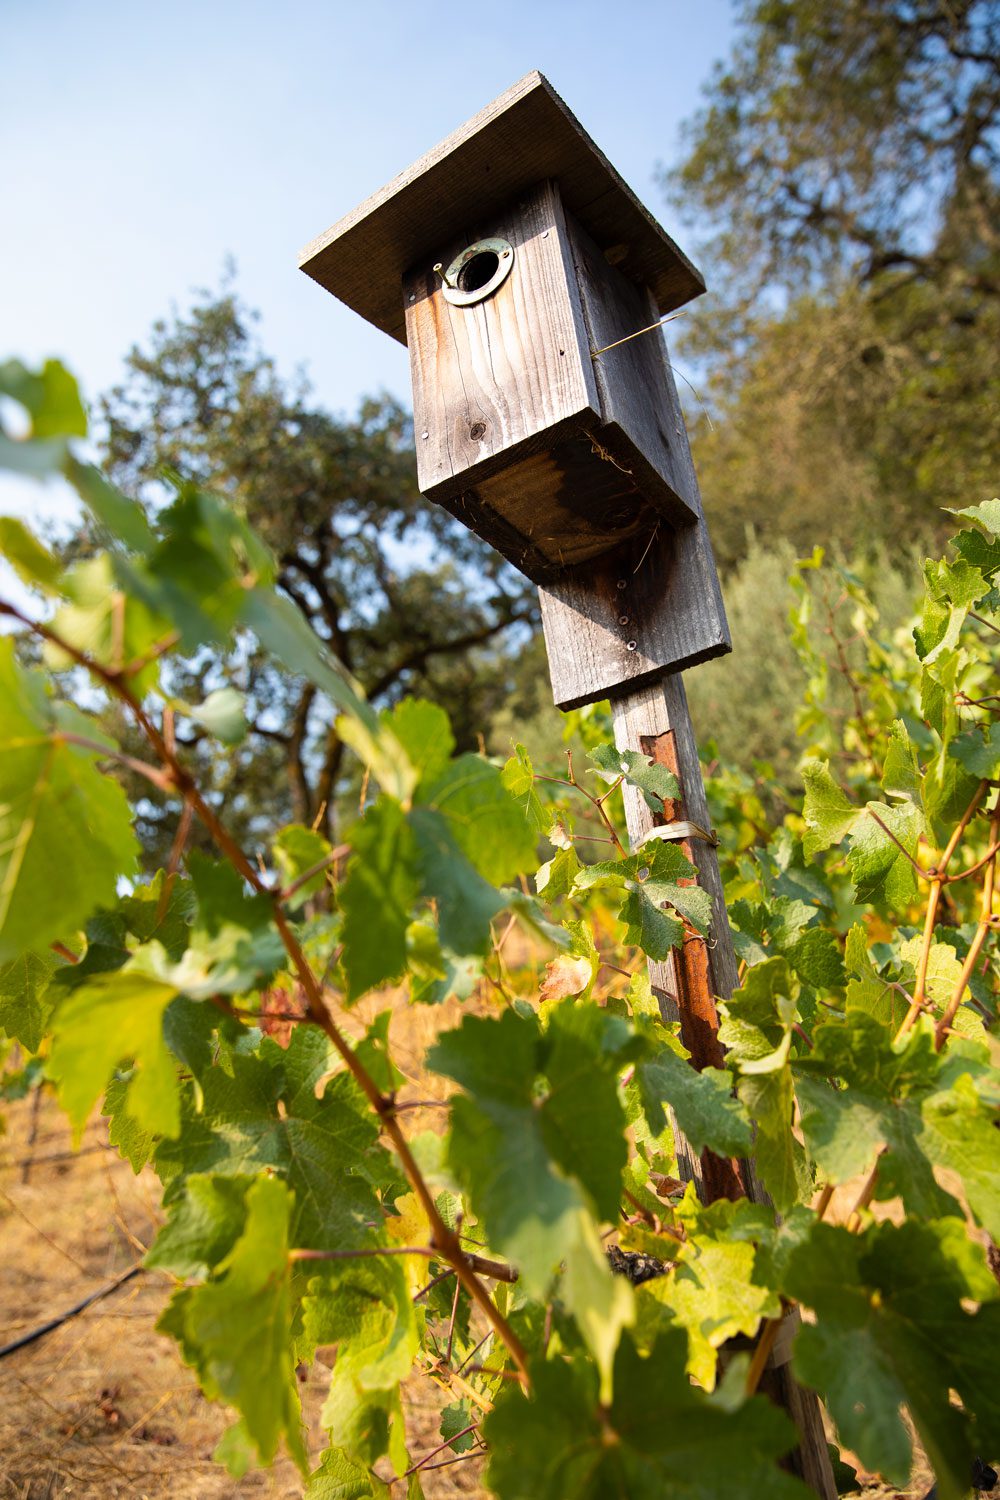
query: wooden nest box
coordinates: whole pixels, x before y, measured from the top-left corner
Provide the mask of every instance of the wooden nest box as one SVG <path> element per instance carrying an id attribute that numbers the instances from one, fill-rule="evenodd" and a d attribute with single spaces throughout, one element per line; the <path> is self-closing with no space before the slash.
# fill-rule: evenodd
<path id="1" fill-rule="evenodd" d="M 546 602 L 579 609 L 581 586 L 612 636 L 618 653 L 640 654 L 619 667 L 628 682 L 728 650 L 728 638 L 674 383 L 659 332 L 628 338 L 705 290 L 699 272 L 653 219 L 541 75 L 534 72 L 307 247 L 299 260 L 307 274 L 373 324 L 410 347 L 419 487 L 540 585 L 547 632 Z M 616 621 L 631 621 L 617 573 L 630 574 L 653 547 L 660 560 L 644 583 L 662 594 L 677 566 L 704 572 L 703 589 L 715 599 L 711 621 L 702 620 L 668 644 L 641 643 Z M 556 699 L 564 704 L 596 696 L 578 681 L 556 684 Z"/>

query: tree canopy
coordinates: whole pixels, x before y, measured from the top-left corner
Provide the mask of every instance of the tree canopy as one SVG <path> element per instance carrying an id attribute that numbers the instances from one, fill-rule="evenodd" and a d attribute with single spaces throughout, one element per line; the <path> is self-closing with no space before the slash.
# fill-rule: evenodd
<path id="1" fill-rule="evenodd" d="M 532 593 L 507 564 L 443 511 L 422 500 L 416 489 L 410 416 L 387 395 L 364 400 L 354 420 L 341 420 L 318 407 L 305 380 L 283 381 L 253 335 L 253 317 L 229 288 L 203 295 L 189 311 L 157 323 L 146 346 L 130 350 L 124 380 L 101 400 L 108 474 L 156 508 L 171 472 L 225 495 L 253 526 L 278 559 L 280 586 L 375 703 L 392 703 L 405 691 L 420 691 L 447 707 L 461 748 L 470 748 L 504 696 L 504 634 L 534 618 Z M 299 821 L 333 827 L 344 750 L 333 719 L 312 684 L 275 673 L 262 652 L 225 663 L 247 694 L 248 736 L 241 747 L 221 757 L 195 729 L 193 746 L 212 759 L 212 780 L 238 817 L 265 798 Z M 196 701 L 216 685 L 219 669 L 196 658 L 175 669 L 180 696 Z M 147 844 L 157 847 L 157 802 L 145 802 Z"/>
<path id="2" fill-rule="evenodd" d="M 688 155 L 667 183 L 675 200 L 700 231 L 720 295 L 692 319 L 688 348 L 703 358 L 715 427 L 700 420 L 699 464 L 723 559 L 740 555 L 747 525 L 769 527 L 800 545 L 929 531 L 940 523 L 940 507 L 995 483 L 995 412 L 1000 391 L 1000 13 L 991 0 L 953 5 L 930 0 L 752 0 L 742 6 L 734 54 L 718 68 L 688 132 Z"/>

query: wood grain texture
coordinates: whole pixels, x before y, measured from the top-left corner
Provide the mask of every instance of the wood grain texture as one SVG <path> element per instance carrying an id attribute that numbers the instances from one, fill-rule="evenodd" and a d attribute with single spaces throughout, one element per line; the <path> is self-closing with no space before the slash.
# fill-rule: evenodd
<path id="1" fill-rule="evenodd" d="M 425 496 L 445 506 L 538 583 L 557 578 L 633 540 L 645 544 L 661 516 L 689 521 L 693 512 L 672 486 L 674 462 L 658 426 L 669 420 L 669 396 L 656 350 L 637 366 L 631 408 L 645 408 L 646 425 L 639 435 L 653 446 L 648 458 L 614 421 L 607 425 L 579 278 L 578 258 L 556 184 L 543 182 L 492 218 L 465 226 L 463 234 L 440 249 L 443 264 L 480 239 L 504 239 L 513 247 L 514 267 L 499 289 L 478 304 L 458 307 L 446 301 L 439 276 L 426 261 L 403 280 L 410 354 L 419 485 Z M 589 301 L 617 299 L 619 323 L 631 328 L 647 297 L 609 268 L 606 287 L 598 266 L 587 279 Z"/>
<path id="2" fill-rule="evenodd" d="M 673 526 L 692 524 L 701 516 L 700 501 L 692 477 L 683 422 L 677 423 L 675 397 L 671 388 L 669 367 L 663 359 L 662 339 L 652 334 L 629 338 L 651 322 L 649 292 L 609 264 L 585 229 L 571 215 L 567 215 L 567 232 L 589 343 L 602 420 L 599 439 L 621 468 L 631 475 L 638 489 Z"/>
<path id="3" fill-rule="evenodd" d="M 659 310 L 667 313 L 704 291 L 704 279 L 630 189 L 544 77 L 533 71 L 304 249 L 298 263 L 307 274 L 366 319 L 401 342 L 405 341 L 404 317 L 397 290 L 407 269 L 423 258 L 441 259 L 436 247 L 458 235 L 470 218 L 489 217 L 522 191 L 544 179 L 558 180 L 566 205 L 629 278 L 651 288 Z"/>
<path id="4" fill-rule="evenodd" d="M 550 444 L 566 426 L 577 431 L 600 421 L 597 384 L 557 187 L 543 182 L 513 201 L 495 216 L 464 225 L 461 235 L 441 245 L 438 259 L 446 265 L 466 246 L 486 237 L 504 238 L 513 246 L 514 268 L 496 292 L 473 306 L 454 306 L 445 300 L 440 278 L 426 261 L 403 279 L 413 395 L 419 489 L 442 504 L 481 478 L 503 471 L 516 458 Z"/>
<path id="5" fill-rule="evenodd" d="M 539 592 L 554 700 L 563 710 L 633 690 L 732 649 L 715 562 L 704 517 L 688 440 L 665 341 L 657 331 L 632 342 L 651 345 L 662 368 L 663 426 L 675 437 L 671 454 L 673 480 L 699 518 L 694 524 L 671 529 L 666 522 L 652 522 L 647 535 L 583 571 L 546 582 Z M 609 386 L 615 379 L 614 359 L 630 345 L 600 357 Z"/>
<path id="6" fill-rule="evenodd" d="M 698 870 L 698 884 L 712 895 L 712 919 L 708 943 L 690 943 L 663 963 L 648 961 L 649 977 L 665 1021 L 679 1020 L 682 1037 L 698 1066 L 722 1058 L 717 1036 L 711 1042 L 705 1037 L 706 999 L 715 1013 L 714 1000 L 728 998 L 737 984 L 737 968 L 717 854 L 714 846 L 695 838 L 682 846 Z M 675 674 L 659 685 L 633 692 L 613 702 L 615 741 L 618 748 L 638 751 L 676 771 L 682 796 L 669 811 L 669 819 L 684 819 L 710 830 L 708 806 L 694 732 L 682 678 Z M 821 1405 L 815 1393 L 795 1382 L 784 1350 L 775 1348 L 760 1389 L 790 1414 L 799 1432 L 799 1446 L 782 1465 L 798 1475 L 823 1500 L 835 1500 L 837 1492 L 827 1448 Z M 735 1163 L 724 1162 L 706 1151 L 697 1156 L 672 1117 L 679 1170 L 683 1180 L 693 1182 L 703 1202 L 734 1194 Z M 624 785 L 626 820 L 631 847 L 637 847 L 660 822 L 638 790 Z M 771 1202 L 748 1163 L 740 1163 L 742 1185 L 752 1202 Z M 706 993 L 701 975 L 707 966 L 710 990 Z"/>

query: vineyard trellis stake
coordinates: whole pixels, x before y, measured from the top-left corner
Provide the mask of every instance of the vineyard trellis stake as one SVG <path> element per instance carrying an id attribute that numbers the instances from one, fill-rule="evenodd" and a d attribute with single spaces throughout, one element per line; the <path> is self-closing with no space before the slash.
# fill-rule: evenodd
<path id="1" fill-rule="evenodd" d="M 681 672 L 732 649 L 722 597 L 672 370 L 659 324 L 706 289 L 700 273 L 639 201 L 542 75 L 534 71 L 304 249 L 300 266 L 324 288 L 410 350 L 419 487 L 537 583 L 554 699 L 562 710 L 611 698 L 617 747 L 641 752 L 676 773 L 682 796 L 658 820 L 637 790 L 623 786 L 629 836 L 633 849 L 663 824 L 687 824 L 683 846 L 714 903 L 710 937 L 690 937 L 665 963 L 650 963 L 650 977 L 665 1018 L 676 1020 L 697 1068 L 722 1062 L 716 1003 L 736 987 L 736 967 L 715 843 L 699 834 L 711 824 Z M 792 1378 L 782 1337 L 761 1388 L 790 1412 L 801 1438 L 790 1464 L 824 1500 L 836 1495 L 818 1400 Z M 674 1123 L 680 1168 L 706 1202 L 720 1196 L 766 1198 L 749 1165 L 692 1152 Z"/>

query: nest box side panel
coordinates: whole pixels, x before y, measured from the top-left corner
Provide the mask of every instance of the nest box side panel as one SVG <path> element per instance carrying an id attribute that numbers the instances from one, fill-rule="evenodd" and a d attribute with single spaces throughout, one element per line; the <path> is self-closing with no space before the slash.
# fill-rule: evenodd
<path id="1" fill-rule="evenodd" d="M 673 529 L 664 525 L 644 544 L 637 540 L 629 548 L 580 573 L 548 582 L 539 592 L 554 701 L 563 710 L 622 694 L 732 650 L 731 638 L 680 405 L 663 335 L 654 333 L 634 342 L 654 344 L 661 369 L 666 405 L 662 415 L 666 431 L 673 434 L 674 476 L 678 489 L 698 512 L 697 523 Z M 652 321 L 655 312 L 650 301 L 646 321 Z"/>
<path id="2" fill-rule="evenodd" d="M 700 519 L 701 511 L 682 419 L 674 416 L 674 402 L 661 337 L 649 332 L 633 337 L 658 317 L 648 290 L 627 279 L 606 257 L 573 215 L 567 215 L 567 226 L 589 339 L 603 418 L 600 441 L 671 525 L 688 525 Z"/>

